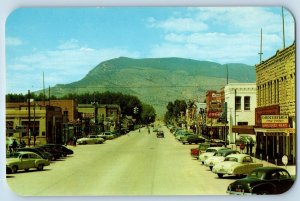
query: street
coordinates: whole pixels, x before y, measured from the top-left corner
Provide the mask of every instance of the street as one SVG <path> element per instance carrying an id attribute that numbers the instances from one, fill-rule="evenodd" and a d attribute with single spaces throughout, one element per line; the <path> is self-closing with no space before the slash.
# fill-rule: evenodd
<path id="1" fill-rule="evenodd" d="M 229 183 L 233 182 L 235 178 L 229 177 L 220 179 L 206 167 L 202 165 L 196 160 L 191 158 L 189 149 L 198 145 L 183 145 L 177 141 L 167 128 L 163 127 L 165 134 L 165 138 L 157 138 L 155 133 L 148 134 L 146 128 L 142 128 L 140 132 L 137 130 L 113 140 L 107 140 L 104 144 L 96 145 L 78 145 L 74 147 L 67 146 L 74 150 L 74 154 L 60 160 L 53 162 L 42 171 L 37 171 L 33 169 L 28 172 L 21 171 L 16 174 L 11 174 L 7 176 L 7 181 L 11 189 L 19 195 L 28 196 L 95 196 L 116 195 L 120 196 L 131 195 L 226 195 L 226 189 Z"/>

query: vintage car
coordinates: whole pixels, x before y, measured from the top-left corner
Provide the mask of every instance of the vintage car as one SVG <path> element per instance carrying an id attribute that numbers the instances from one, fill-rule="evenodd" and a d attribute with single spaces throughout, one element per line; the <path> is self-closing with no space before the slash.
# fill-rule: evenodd
<path id="1" fill-rule="evenodd" d="M 230 148 L 222 147 L 210 147 L 208 148 L 207 148 L 205 152 L 201 153 L 199 156 L 199 160 L 203 165 L 204 163 L 204 161 L 211 157 L 218 151 L 224 149 L 228 149 Z"/>
<path id="2" fill-rule="evenodd" d="M 28 151 L 33 152 L 39 155 L 43 158 L 49 161 L 54 160 L 54 156 L 52 154 L 41 149 L 39 149 L 36 147 L 27 147 L 23 148 L 19 148 L 15 150 L 18 152 L 23 151 Z"/>
<path id="3" fill-rule="evenodd" d="M 46 166 L 50 165 L 50 162 L 49 161 L 44 159 L 36 153 L 30 152 L 20 151 L 22 152 L 14 152 L 14 154 L 12 154 L 7 158 L 6 159 L 6 165 L 10 170 L 11 173 L 15 173 L 19 170 L 23 170 L 27 171 L 31 168 L 35 168 L 40 171 L 43 170 L 44 166 Z"/>
<path id="4" fill-rule="evenodd" d="M 231 154 L 239 154 L 240 152 L 236 150 L 228 149 L 222 149 L 218 151 L 213 155 L 213 156 L 209 158 L 204 161 L 204 165 L 210 168 L 211 171 L 213 167 L 213 166 L 223 161 L 224 161 L 225 157 Z"/>
<path id="5" fill-rule="evenodd" d="M 188 136 L 193 135 L 195 134 L 187 131 L 183 131 L 179 133 L 174 137 L 179 141 L 180 141 Z"/>
<path id="6" fill-rule="evenodd" d="M 164 132 L 160 130 L 159 130 L 156 135 L 158 139 L 159 138 L 164 138 Z"/>
<path id="7" fill-rule="evenodd" d="M 199 135 L 194 134 L 192 135 L 188 135 L 181 138 L 181 140 L 182 144 L 186 144 L 186 143 L 190 144 L 194 143 L 196 144 L 200 143 L 204 143 L 206 140 L 207 139 Z"/>
<path id="8" fill-rule="evenodd" d="M 219 178 L 224 177 L 222 176 L 226 174 L 229 175 L 233 175 L 241 177 L 241 176 L 249 174 L 251 171 L 258 167 L 262 167 L 263 165 L 264 164 L 254 162 L 251 156 L 250 156 L 246 154 L 231 154 L 226 157 L 224 161 L 217 164 L 213 167 L 212 172 L 217 174 Z"/>
<path id="9" fill-rule="evenodd" d="M 105 131 L 105 132 L 100 133 L 102 134 L 97 135 L 97 136 L 106 140 L 110 140 L 116 138 L 116 137 L 113 133 L 109 131 Z"/>
<path id="10" fill-rule="evenodd" d="M 255 169 L 250 173 L 245 178 L 237 180 L 229 185 L 226 192 L 229 194 L 245 195 L 250 194 L 280 194 L 286 192 L 291 188 L 294 183 L 294 180 L 286 169 L 278 167 L 261 167 Z"/>
<path id="11" fill-rule="evenodd" d="M 77 140 L 77 144 L 81 145 L 92 144 L 100 144 L 104 142 L 105 141 L 104 138 L 101 137 L 97 135 L 89 135 L 86 137 L 80 138 Z"/>
<path id="12" fill-rule="evenodd" d="M 207 142 L 203 142 L 205 143 L 201 143 L 195 148 L 191 148 L 190 151 L 190 155 L 194 158 L 198 159 L 200 154 L 206 151 L 208 149 L 206 148 L 213 147 L 222 147 L 223 145 L 223 143 Z"/>

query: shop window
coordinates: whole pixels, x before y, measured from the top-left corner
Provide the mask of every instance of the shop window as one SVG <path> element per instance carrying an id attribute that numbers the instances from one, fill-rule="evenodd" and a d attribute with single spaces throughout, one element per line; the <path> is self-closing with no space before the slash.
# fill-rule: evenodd
<path id="1" fill-rule="evenodd" d="M 250 110 L 250 96 L 245 96 L 244 99 L 244 110 Z"/>
<path id="2" fill-rule="evenodd" d="M 235 110 L 241 110 L 241 97 L 240 96 L 236 96 L 235 99 Z"/>

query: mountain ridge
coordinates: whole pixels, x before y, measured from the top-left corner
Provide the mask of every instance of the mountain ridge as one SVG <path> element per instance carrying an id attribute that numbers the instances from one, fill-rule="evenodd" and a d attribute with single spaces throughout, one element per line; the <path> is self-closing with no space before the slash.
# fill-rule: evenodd
<path id="1" fill-rule="evenodd" d="M 201 61 L 176 57 L 162 58 L 153 58 L 135 59 L 127 57 L 120 57 L 101 62 L 87 73 L 85 77 L 78 81 L 67 84 L 57 84 L 50 90 L 59 97 L 69 93 L 79 93 L 99 91 L 100 92 L 108 91 L 134 95 L 138 96 L 143 102 L 153 105 L 159 115 L 162 115 L 168 102 L 178 99 L 198 99 L 204 100 L 206 90 L 219 90 L 227 84 L 227 68 L 228 70 L 228 81 L 237 83 L 246 82 L 255 82 L 255 67 L 249 65 L 238 63 L 221 64 L 209 61 Z"/>

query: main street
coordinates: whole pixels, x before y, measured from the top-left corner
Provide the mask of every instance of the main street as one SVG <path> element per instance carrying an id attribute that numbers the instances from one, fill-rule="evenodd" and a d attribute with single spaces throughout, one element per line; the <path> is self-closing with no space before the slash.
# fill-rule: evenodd
<path id="1" fill-rule="evenodd" d="M 7 180 L 8 184 L 13 191 L 20 195 L 35 196 L 86 196 L 117 195 L 121 196 L 128 195 L 222 195 L 226 194 L 226 189 L 229 183 L 233 182 L 235 178 L 226 178 L 220 179 L 214 174 L 209 169 L 190 157 L 190 148 L 198 145 L 183 145 L 176 141 L 174 137 L 167 128 L 163 127 L 165 134 L 165 138 L 156 138 L 155 133 L 148 134 L 146 128 L 142 128 L 140 132 L 137 130 L 113 140 L 108 140 L 104 144 L 96 145 L 79 145 L 72 147 L 74 154 L 63 159 L 53 162 L 42 171 L 32 170 L 28 172 L 21 171 L 16 174 L 11 174 L 7 176 Z"/>

